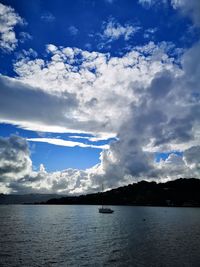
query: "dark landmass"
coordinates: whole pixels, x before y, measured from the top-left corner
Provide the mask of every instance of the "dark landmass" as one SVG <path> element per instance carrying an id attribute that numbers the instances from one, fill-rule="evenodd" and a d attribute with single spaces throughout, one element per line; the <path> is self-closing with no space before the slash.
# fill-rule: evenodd
<path id="1" fill-rule="evenodd" d="M 62 197 L 56 194 L 25 194 L 21 195 L 13 194 L 0 194 L 0 204 L 32 204 L 36 202 L 45 202 L 50 199 L 55 198 L 57 198 Z"/>
<path id="2" fill-rule="evenodd" d="M 182 178 L 176 180 L 164 183 L 149 182 L 143 181 L 125 186 L 101 193 L 97 193 L 77 196 L 66 196 L 55 194 L 25 194 L 21 195 L 13 194 L 0 194 L 0 204 L 52 204 L 69 205 L 74 204 L 103 205 L 136 205 L 151 206 L 171 206 L 200 207 L 200 179 L 191 178 L 187 179 Z"/>
<path id="3" fill-rule="evenodd" d="M 47 201 L 44 201 L 36 204 L 54 204 L 63 205 L 78 204 L 101 205 L 102 203 L 105 205 L 132 205 L 155 206 L 173 206 L 196 207 L 200 207 L 200 179 L 191 178 L 187 179 L 182 178 L 164 183 L 149 182 L 143 181 L 133 184 L 115 189 L 106 192 L 70 197 L 72 196 L 58 198 L 54 198 Z"/>

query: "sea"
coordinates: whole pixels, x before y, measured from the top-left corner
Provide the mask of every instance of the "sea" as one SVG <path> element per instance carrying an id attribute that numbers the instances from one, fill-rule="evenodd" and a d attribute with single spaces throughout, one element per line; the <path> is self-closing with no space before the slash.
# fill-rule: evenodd
<path id="1" fill-rule="evenodd" d="M 40 266 L 48 267 L 99 266 L 131 266 L 135 267 L 139 266 L 156 267 L 200 267 L 200 208 L 149 207 L 116 206 L 110 207 L 115 210 L 113 214 L 102 214 L 98 212 L 98 206 L 85 205 L 0 205 L 0 267 L 42 267 Z"/>

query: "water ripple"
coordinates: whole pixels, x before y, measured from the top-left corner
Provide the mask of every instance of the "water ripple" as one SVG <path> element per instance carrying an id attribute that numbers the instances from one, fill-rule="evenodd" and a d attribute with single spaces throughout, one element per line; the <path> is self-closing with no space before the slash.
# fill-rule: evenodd
<path id="1" fill-rule="evenodd" d="M 1 224 L 0 233 L 0 266 L 3 267 L 36 267 L 47 266 L 52 267 L 95 266 L 125 266 L 180 267 L 200 267 L 200 209 L 188 208 L 169 208 L 135 207 L 112 207 L 115 211 L 112 215 L 104 216 L 98 213 L 98 206 L 25 206 L 21 205 L 11 206 L 6 206 L 0 206 L 0 220 Z"/>

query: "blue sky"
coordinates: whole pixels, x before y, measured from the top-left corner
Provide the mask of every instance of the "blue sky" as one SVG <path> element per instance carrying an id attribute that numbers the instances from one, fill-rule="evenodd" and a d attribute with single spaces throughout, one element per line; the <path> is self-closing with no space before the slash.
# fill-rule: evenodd
<path id="1" fill-rule="evenodd" d="M 179 14 L 168 4 L 164 9 L 161 4 L 151 9 L 145 8 L 136 1 L 116 1 L 110 2 L 105 0 L 99 1 L 57 1 L 26 1 L 24 0 L 20 1 L 1 1 L 3 4 L 12 6 L 16 11 L 26 22 L 24 25 L 16 25 L 16 34 L 23 32 L 30 34 L 31 38 L 27 38 L 27 41 L 19 42 L 14 54 L 1 55 L 2 60 L 1 69 L 1 73 L 6 73 L 9 75 L 16 75 L 13 71 L 12 64 L 13 60 L 16 60 L 17 53 L 24 49 L 28 50 L 31 46 L 41 57 L 48 57 L 45 50 L 46 44 L 52 43 L 59 46 L 79 47 L 78 48 L 111 53 L 111 55 L 120 55 L 129 46 L 138 45 L 142 45 L 146 43 L 150 40 L 157 42 L 165 41 L 172 42 L 178 47 L 184 48 L 190 46 L 194 41 L 198 39 L 198 35 L 195 29 L 189 30 L 192 24 L 190 19 Z M 128 23 L 142 28 L 126 42 L 121 38 L 113 41 L 111 47 L 104 46 L 101 50 L 99 46 L 102 41 L 98 34 L 102 31 L 103 24 L 112 18 L 122 25 Z M 149 29 L 155 29 L 155 33 L 144 39 L 144 33 Z M 70 31 L 71 28 L 76 31 Z"/>
<path id="2" fill-rule="evenodd" d="M 50 1 L 0 0 L 0 120 L 1 151 L 0 169 L 3 173 L 0 182 L 1 192 L 41 192 L 76 193 L 97 191 L 102 180 L 108 189 L 142 179 L 154 179 L 159 180 L 173 179 L 183 176 L 190 177 L 199 175 L 199 163 L 195 159 L 199 152 L 199 123 L 198 119 L 199 91 L 198 78 L 200 69 L 198 64 L 200 28 L 199 12 L 200 6 L 197 0 L 188 1 L 184 0 L 137 0 L 100 0 Z M 19 154 L 20 143 L 24 141 L 24 146 Z"/>

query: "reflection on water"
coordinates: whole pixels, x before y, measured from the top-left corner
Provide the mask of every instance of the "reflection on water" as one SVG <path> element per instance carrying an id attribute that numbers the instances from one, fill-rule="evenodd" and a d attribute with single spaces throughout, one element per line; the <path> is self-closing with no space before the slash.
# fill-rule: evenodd
<path id="1" fill-rule="evenodd" d="M 155 267 L 168 266 L 172 267 L 193 266 L 200 267 L 200 209 L 196 208 L 170 208 L 148 207 L 127 207 L 117 206 L 112 208 L 116 211 L 112 214 L 99 214 L 97 206 L 35 206 L 29 205 L 25 206 L 21 205 L 5 206 L 0 206 L 0 267 L 19 266 L 29 267 L 38 266 L 126 266 L 150 266 Z"/>

